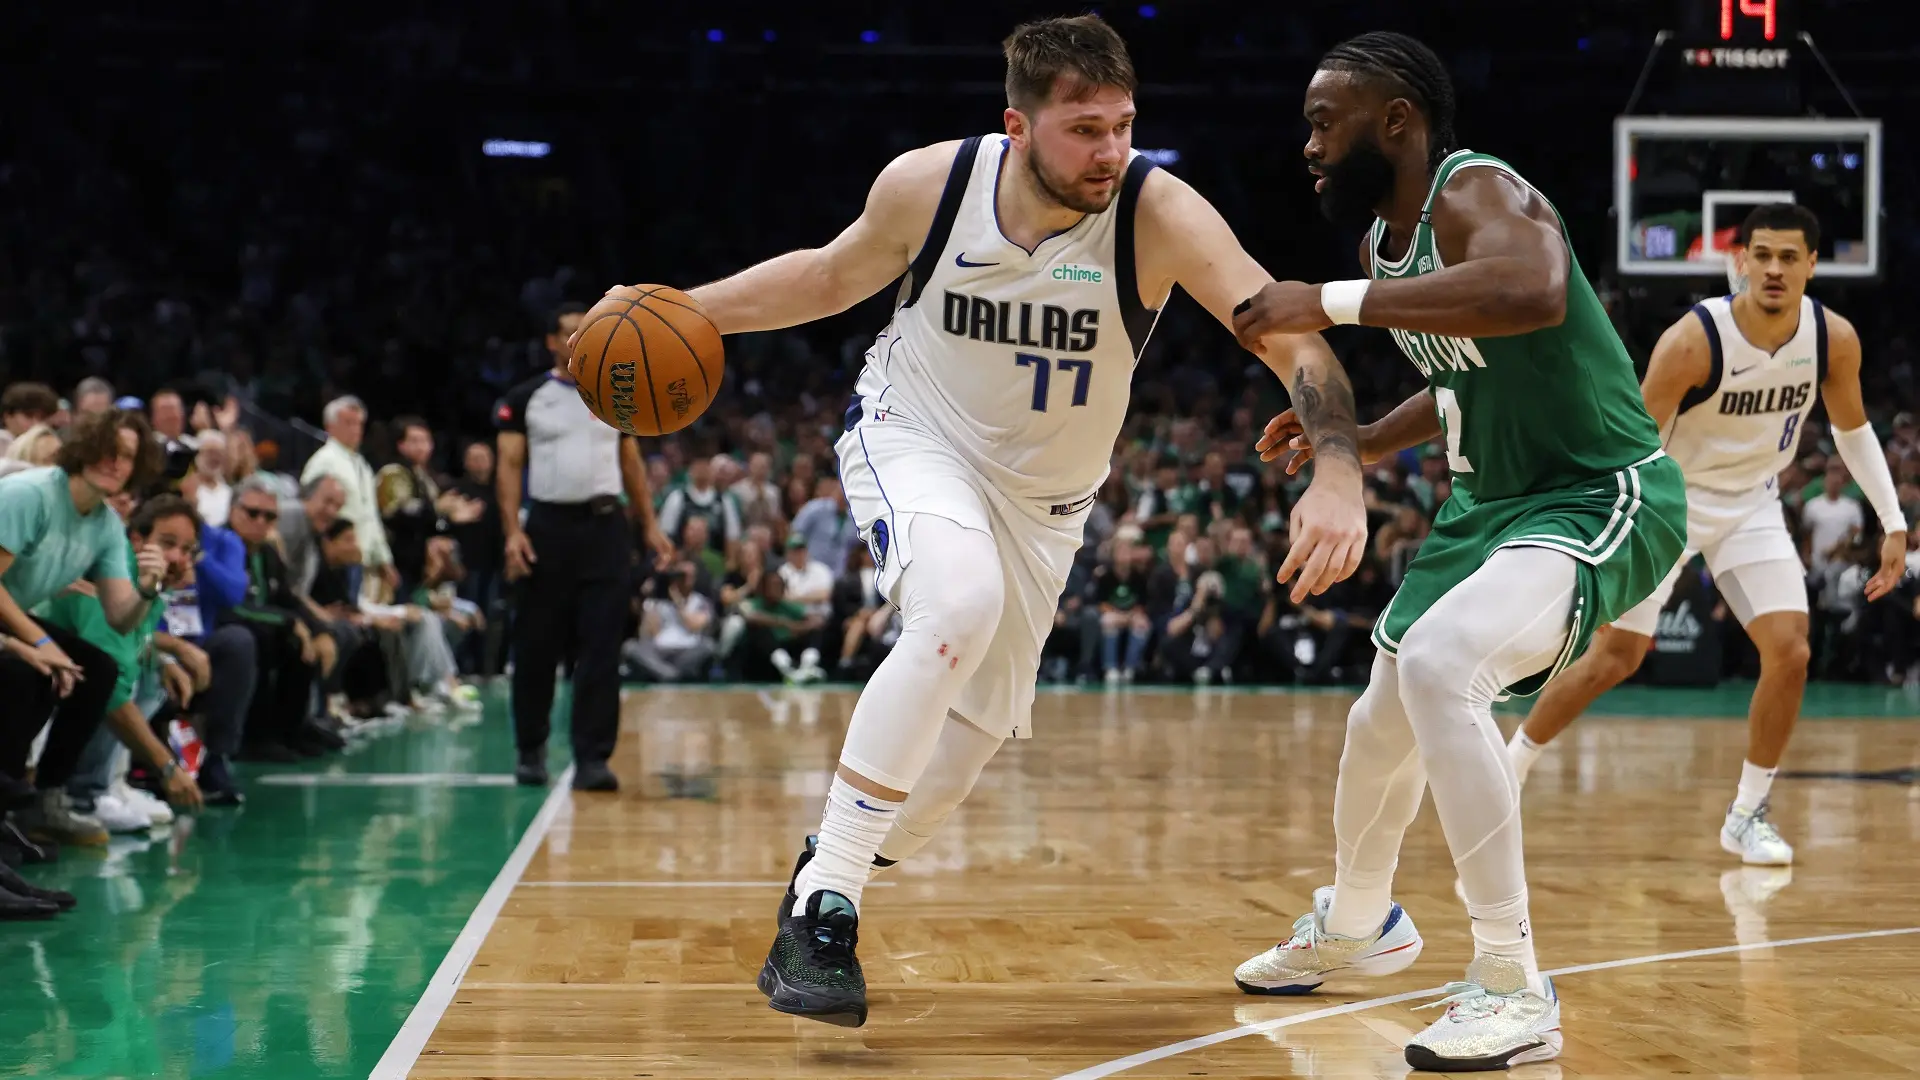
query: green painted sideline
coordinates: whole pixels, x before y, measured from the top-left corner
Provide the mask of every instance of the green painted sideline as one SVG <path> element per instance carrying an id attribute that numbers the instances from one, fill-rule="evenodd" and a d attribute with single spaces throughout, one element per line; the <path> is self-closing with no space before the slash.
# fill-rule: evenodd
<path id="1" fill-rule="evenodd" d="M 57 864 L 24 868 L 30 879 L 76 893 L 80 907 L 51 921 L 0 925 L 0 1074 L 71 1078 L 136 1076 L 265 1077 L 287 1080 L 365 1078 L 385 1050 L 475 906 L 539 808 L 545 790 L 411 782 L 421 775 L 511 774 L 515 753 L 501 686 L 480 722 L 461 727 L 445 718 L 409 721 L 341 754 L 293 769 L 240 766 L 248 804 L 182 821 L 162 840 L 118 838 L 105 850 L 68 849 Z M 309 787 L 261 782 L 274 773 L 339 777 Z M 351 778 L 376 775 L 405 781 L 391 786 Z"/>

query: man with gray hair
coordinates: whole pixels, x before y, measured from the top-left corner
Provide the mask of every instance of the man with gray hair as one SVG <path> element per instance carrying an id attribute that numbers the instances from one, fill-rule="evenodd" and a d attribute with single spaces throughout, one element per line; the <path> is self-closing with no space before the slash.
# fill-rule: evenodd
<path id="1" fill-rule="evenodd" d="M 366 407 L 356 396 L 342 396 L 328 403 L 323 410 L 323 425 L 330 438 L 308 461 L 300 476 L 303 487 L 324 475 L 338 480 L 345 497 L 339 516 L 354 523 L 369 586 L 376 580 L 385 581 L 389 594 L 378 599 L 391 600 L 391 590 L 398 587 L 398 577 L 379 510 L 375 473 L 360 452 L 367 416 Z"/>

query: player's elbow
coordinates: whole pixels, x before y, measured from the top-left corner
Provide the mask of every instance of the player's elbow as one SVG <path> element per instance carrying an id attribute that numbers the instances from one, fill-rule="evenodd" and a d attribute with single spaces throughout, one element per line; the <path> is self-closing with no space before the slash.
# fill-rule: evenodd
<path id="1" fill-rule="evenodd" d="M 1526 329 L 1531 330 L 1555 327 L 1564 322 L 1566 315 L 1567 293 L 1565 277 L 1560 275 L 1534 276 L 1528 283 L 1516 290 L 1514 298 L 1518 314 L 1527 324 Z"/>

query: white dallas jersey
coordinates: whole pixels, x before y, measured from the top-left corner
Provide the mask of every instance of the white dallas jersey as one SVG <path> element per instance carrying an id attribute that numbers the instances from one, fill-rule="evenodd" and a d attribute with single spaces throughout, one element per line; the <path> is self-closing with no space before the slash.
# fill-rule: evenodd
<path id="1" fill-rule="evenodd" d="M 1154 163 L 1134 154 L 1107 209 L 1043 240 L 1030 252 L 1004 237 L 997 218 L 994 195 L 1012 164 L 1005 135 L 967 139 L 957 152 L 930 231 L 902 283 L 894 318 L 869 351 L 846 421 L 898 416 L 931 429 L 1006 495 L 1037 500 L 1075 500 L 1092 494 L 1103 481 L 1128 407 L 1132 373 L 1158 313 L 1141 305 L 1134 267 L 1133 215 L 1140 187 Z"/>
<path id="2" fill-rule="evenodd" d="M 1666 434 L 1665 450 L 1680 466 L 1688 486 L 1728 495 L 1749 494 L 1773 489 L 1779 473 L 1793 460 L 1799 440 L 1800 426 L 1815 403 L 1828 366 L 1828 336 L 1824 308 L 1818 301 L 1802 296 L 1797 333 L 1772 354 L 1749 343 L 1734 321 L 1731 297 L 1712 298 L 1695 305 L 1691 313 L 1701 321 L 1710 345 L 1711 371 L 1708 383 L 1688 392 Z"/>

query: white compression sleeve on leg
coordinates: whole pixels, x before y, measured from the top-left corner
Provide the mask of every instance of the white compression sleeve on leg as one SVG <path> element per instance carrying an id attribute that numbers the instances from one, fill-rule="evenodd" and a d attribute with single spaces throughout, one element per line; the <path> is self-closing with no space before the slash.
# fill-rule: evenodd
<path id="1" fill-rule="evenodd" d="M 841 767 L 888 789 L 911 793 L 933 755 L 948 712 L 966 682 L 977 669 L 999 624 L 1005 582 L 992 536 L 942 518 L 916 515 L 907 522 L 915 560 L 904 569 L 899 587 L 904 627 L 891 652 L 871 677 L 856 703 L 840 756 Z M 825 888 L 843 894 L 857 909 L 873 858 L 894 822 L 900 804 L 862 797 L 848 784 L 851 796 L 830 799 L 820 830 L 818 848 L 796 882 L 796 893 L 802 906 L 812 892 Z M 836 790 L 846 781 L 836 778 Z"/>
<path id="2" fill-rule="evenodd" d="M 971 791 L 986 764 L 994 757 L 1005 740 L 989 734 L 955 714 L 948 715 L 932 757 L 877 853 L 890 866 L 920 851 Z"/>
<path id="3" fill-rule="evenodd" d="M 1426 765 L 1432 797 L 1460 875 L 1478 952 L 1519 960 L 1536 990 L 1543 989 L 1531 937 L 1522 840 L 1518 781 L 1490 707 L 1504 687 L 1551 666 L 1565 645 L 1577 582 L 1575 561 L 1567 554 L 1540 546 L 1499 549 L 1482 567 L 1435 603 L 1403 638 L 1399 659 L 1401 695 Z"/>
<path id="4" fill-rule="evenodd" d="M 1884 532 L 1907 531 L 1908 524 L 1900 507 L 1896 488 L 1881 447 L 1870 423 L 1848 431 L 1834 430 L 1833 435 L 1834 443 L 1843 461 L 1874 509 Z"/>
<path id="5" fill-rule="evenodd" d="M 1327 914 L 1326 931 L 1344 937 L 1369 937 L 1380 929 L 1391 907 L 1392 880 L 1405 831 L 1416 815 L 1426 786 L 1424 766 L 1402 703 L 1395 659 L 1377 653 L 1366 690 L 1350 711 L 1336 786 L 1334 821 L 1337 842 L 1334 899 Z"/>

